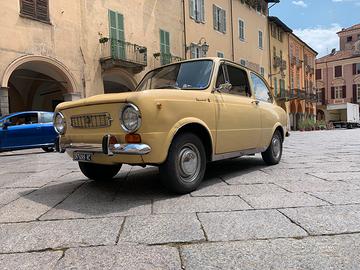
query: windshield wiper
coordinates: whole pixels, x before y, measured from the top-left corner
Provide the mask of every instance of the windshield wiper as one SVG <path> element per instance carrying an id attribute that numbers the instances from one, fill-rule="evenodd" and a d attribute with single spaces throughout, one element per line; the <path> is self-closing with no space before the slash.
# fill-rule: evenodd
<path id="1" fill-rule="evenodd" d="M 181 88 L 175 85 L 167 84 L 169 85 L 163 85 L 155 88 L 158 89 L 164 89 L 168 88 L 175 89 L 179 89 L 180 91 Z"/>

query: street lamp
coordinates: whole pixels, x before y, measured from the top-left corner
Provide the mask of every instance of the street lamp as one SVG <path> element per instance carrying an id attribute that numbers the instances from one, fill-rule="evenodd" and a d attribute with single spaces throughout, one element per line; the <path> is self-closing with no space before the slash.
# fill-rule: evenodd
<path id="1" fill-rule="evenodd" d="M 190 45 L 186 47 L 186 49 L 187 51 L 191 49 L 191 46 L 195 46 L 194 45 L 198 46 L 201 50 L 203 54 L 203 56 L 207 56 L 206 55 L 209 49 L 209 45 L 207 43 L 205 38 L 204 37 L 200 37 L 202 38 L 197 42 L 199 43 L 193 43 Z"/>

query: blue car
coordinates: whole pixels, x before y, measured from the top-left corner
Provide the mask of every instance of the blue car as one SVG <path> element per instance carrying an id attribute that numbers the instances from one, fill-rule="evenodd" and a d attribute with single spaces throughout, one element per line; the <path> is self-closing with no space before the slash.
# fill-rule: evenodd
<path id="1" fill-rule="evenodd" d="M 0 152 L 5 151 L 25 149 L 36 148 L 42 148 L 45 152 L 50 152 L 54 151 L 55 143 L 57 139 L 57 134 L 53 126 L 53 112 L 33 111 L 28 111 L 26 112 L 19 112 L 0 117 Z"/>

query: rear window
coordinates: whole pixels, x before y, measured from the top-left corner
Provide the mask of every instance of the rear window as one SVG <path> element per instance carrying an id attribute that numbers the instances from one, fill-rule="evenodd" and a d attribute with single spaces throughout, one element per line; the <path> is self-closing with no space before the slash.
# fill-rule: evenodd
<path id="1" fill-rule="evenodd" d="M 42 113 L 42 123 L 48 123 L 53 122 L 53 113 Z"/>

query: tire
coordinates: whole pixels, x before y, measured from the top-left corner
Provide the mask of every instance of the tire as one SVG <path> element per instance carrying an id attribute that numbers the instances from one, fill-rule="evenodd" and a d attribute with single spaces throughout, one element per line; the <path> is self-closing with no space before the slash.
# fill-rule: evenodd
<path id="1" fill-rule="evenodd" d="M 267 165 L 275 165 L 279 163 L 282 157 L 283 143 L 282 137 L 279 131 L 275 131 L 271 140 L 270 144 L 266 150 L 266 151 L 261 153 L 264 161 Z"/>
<path id="2" fill-rule="evenodd" d="M 93 163 L 79 162 L 79 166 L 82 173 L 88 178 L 97 181 L 101 181 L 110 180 L 120 171 L 122 164 L 110 165 L 106 165 Z"/>
<path id="3" fill-rule="evenodd" d="M 206 168 L 206 155 L 204 146 L 199 138 L 195 135 L 191 133 L 184 133 L 175 137 L 170 147 L 167 159 L 159 168 L 161 180 L 166 187 L 171 191 L 178 194 L 185 194 L 194 191 L 200 184 L 204 176 Z"/>
<path id="4" fill-rule="evenodd" d="M 42 147 L 42 150 L 46 152 L 54 152 L 54 148 L 52 147 Z"/>

